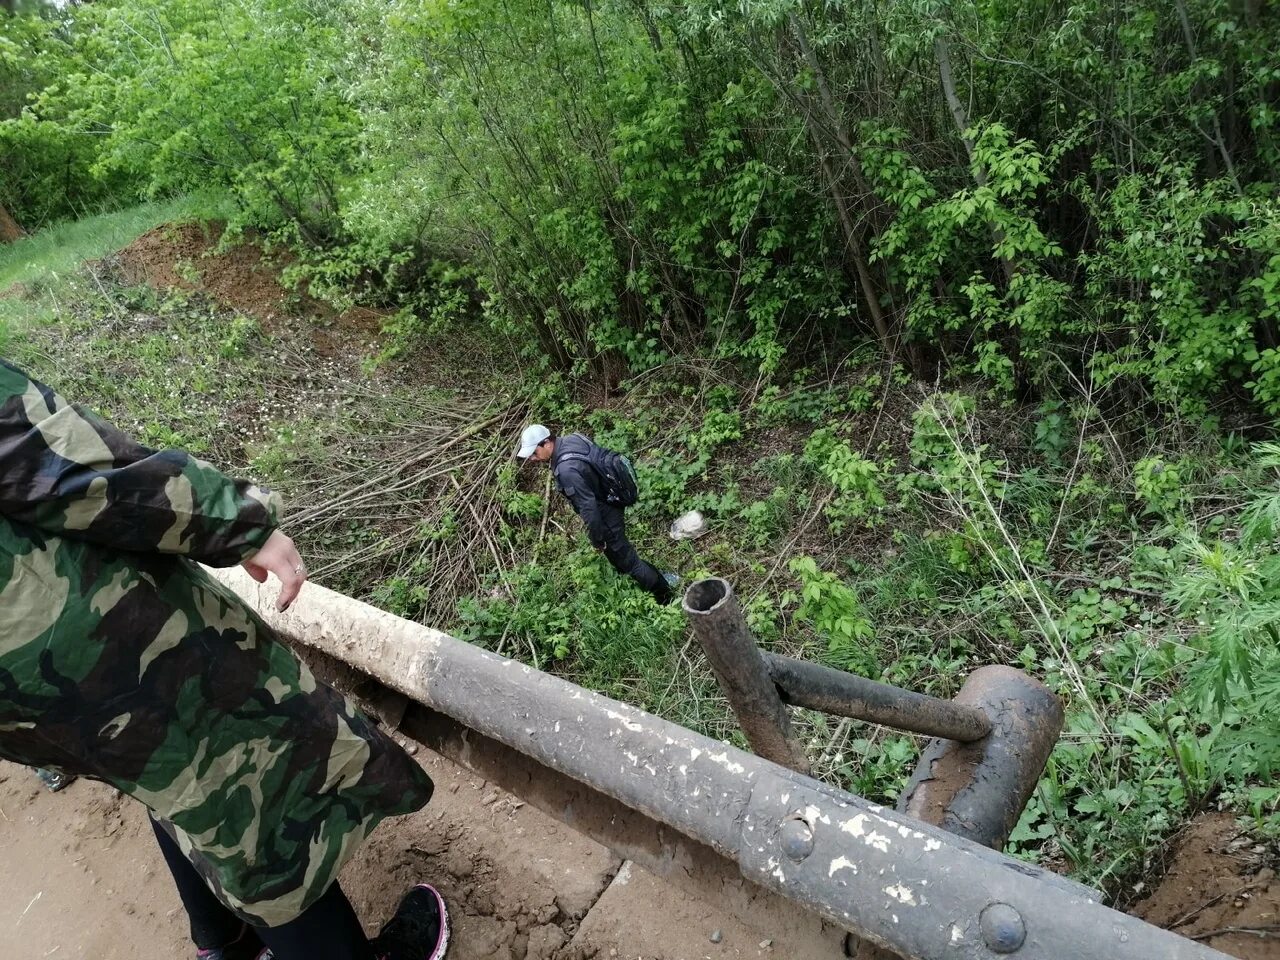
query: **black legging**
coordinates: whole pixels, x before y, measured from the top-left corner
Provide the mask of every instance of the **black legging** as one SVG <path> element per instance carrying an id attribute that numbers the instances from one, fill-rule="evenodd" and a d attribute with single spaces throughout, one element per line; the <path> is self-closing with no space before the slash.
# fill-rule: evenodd
<path id="1" fill-rule="evenodd" d="M 197 949 L 211 949 L 228 946 L 242 936 L 254 936 L 272 951 L 274 960 L 375 960 L 374 954 L 351 905 L 336 882 L 297 919 L 276 927 L 248 927 L 215 896 L 172 838 L 153 819 L 152 824 L 164 858 L 172 874 L 181 899 L 190 919 L 191 935 Z"/>
<path id="2" fill-rule="evenodd" d="M 599 509 L 606 533 L 605 556 L 618 573 L 629 576 L 639 585 L 652 594 L 659 603 L 665 605 L 673 599 L 671 589 L 661 572 L 639 556 L 634 546 L 626 537 L 624 512 L 622 508 L 601 503 Z"/>

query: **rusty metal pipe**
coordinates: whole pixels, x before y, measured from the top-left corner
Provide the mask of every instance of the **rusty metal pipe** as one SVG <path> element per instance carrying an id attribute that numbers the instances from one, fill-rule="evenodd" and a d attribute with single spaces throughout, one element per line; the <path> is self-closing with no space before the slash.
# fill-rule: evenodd
<path id="1" fill-rule="evenodd" d="M 964 742 L 980 740 L 991 731 L 991 719 L 979 708 L 909 691 L 843 671 L 777 654 L 765 653 L 764 658 L 770 674 L 785 703 L 921 734 Z"/>
<path id="2" fill-rule="evenodd" d="M 1022 672 L 1006 666 L 987 666 L 970 673 L 955 702 L 983 712 L 990 720 L 993 732 L 981 741 L 966 744 L 939 738 L 926 745 L 898 805 L 900 811 L 994 849 L 1002 849 L 1036 786 L 1064 723 L 1063 707 L 1057 696 L 1040 682 Z"/>
<path id="3" fill-rule="evenodd" d="M 684 596 L 683 609 L 741 728 L 756 755 L 804 773 L 810 769 L 803 747 L 791 734 L 789 716 L 747 624 L 741 607 L 729 583 L 721 578 L 708 578 L 691 583 Z"/>

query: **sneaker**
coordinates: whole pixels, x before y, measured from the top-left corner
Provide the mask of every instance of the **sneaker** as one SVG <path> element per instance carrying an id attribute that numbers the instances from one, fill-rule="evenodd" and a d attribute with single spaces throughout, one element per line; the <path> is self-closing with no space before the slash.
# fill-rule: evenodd
<path id="1" fill-rule="evenodd" d="M 77 778 L 73 775 L 44 768 L 37 768 L 35 771 L 36 775 L 50 792 L 59 792 Z"/>
<path id="2" fill-rule="evenodd" d="M 235 941 L 223 947 L 197 950 L 197 960 L 271 960 L 271 951 L 264 947 L 254 931 L 246 924 L 241 933 Z"/>
<path id="3" fill-rule="evenodd" d="M 404 897 L 396 911 L 372 943 L 378 960 L 441 960 L 446 954 L 450 931 L 448 913 L 443 898 L 433 886 L 424 883 L 416 886 Z"/>
<path id="4" fill-rule="evenodd" d="M 248 952 L 240 952 L 239 947 L 225 948 L 217 948 L 210 950 L 197 950 L 197 960 L 272 960 L 273 955 L 270 949 L 258 945 Z"/>

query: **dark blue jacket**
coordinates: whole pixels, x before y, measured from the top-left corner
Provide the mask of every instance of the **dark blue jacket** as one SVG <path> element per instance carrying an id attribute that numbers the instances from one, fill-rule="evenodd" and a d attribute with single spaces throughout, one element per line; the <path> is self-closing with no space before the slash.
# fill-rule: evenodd
<path id="1" fill-rule="evenodd" d="M 620 509 L 607 504 L 599 473 L 589 462 L 594 452 L 602 449 L 583 435 L 575 433 L 557 438 L 550 466 L 559 491 L 567 498 L 586 526 L 589 539 L 597 549 L 604 548 L 610 536 L 610 527 L 606 514 L 610 511 Z"/>

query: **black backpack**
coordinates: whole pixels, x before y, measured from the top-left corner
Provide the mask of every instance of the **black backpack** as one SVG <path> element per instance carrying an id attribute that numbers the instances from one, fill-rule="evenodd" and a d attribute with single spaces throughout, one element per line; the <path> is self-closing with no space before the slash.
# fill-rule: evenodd
<path id="1" fill-rule="evenodd" d="M 567 452 L 562 455 L 562 459 L 586 461 L 593 468 L 600 480 L 606 502 L 616 507 L 630 507 L 638 501 L 638 489 L 635 472 L 630 460 L 623 455 L 606 449 L 591 442 L 590 451 L 586 454 Z"/>

